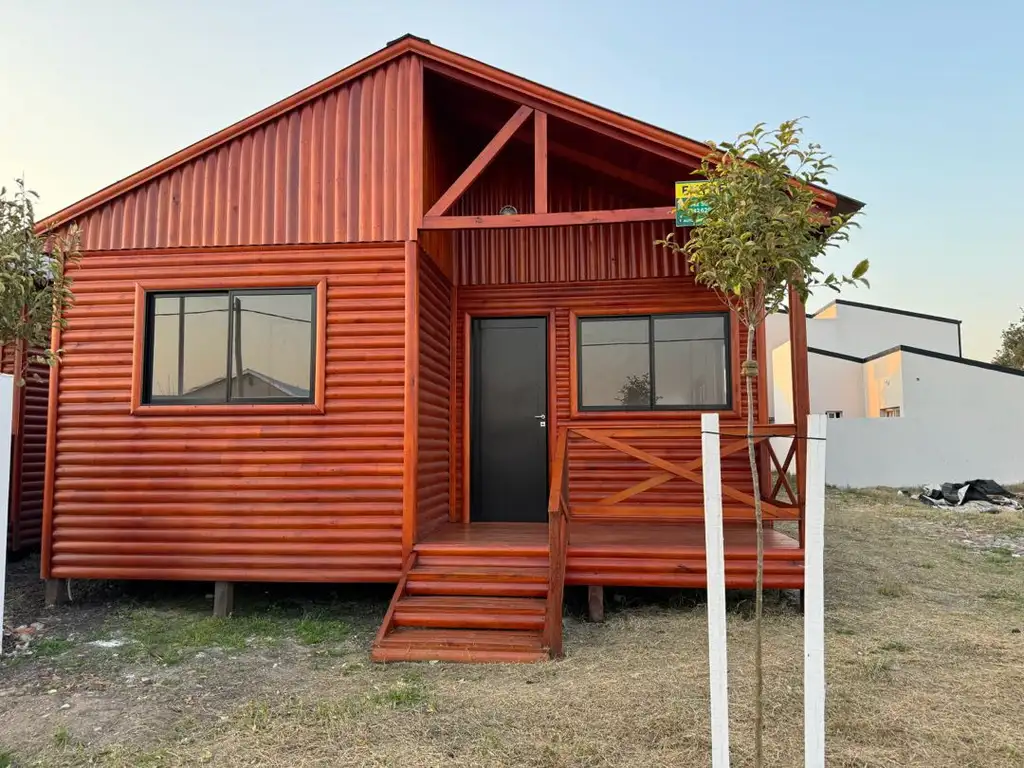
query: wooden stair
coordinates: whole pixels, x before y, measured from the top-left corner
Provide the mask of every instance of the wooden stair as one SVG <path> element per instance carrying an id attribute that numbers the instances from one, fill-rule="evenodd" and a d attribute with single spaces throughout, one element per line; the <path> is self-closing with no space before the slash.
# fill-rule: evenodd
<path id="1" fill-rule="evenodd" d="M 544 633 L 549 583 L 547 548 L 467 547 L 454 544 L 438 545 L 422 544 L 416 546 L 408 561 L 371 652 L 371 658 L 375 661 L 531 662 L 549 659 L 549 649 L 545 647 Z"/>

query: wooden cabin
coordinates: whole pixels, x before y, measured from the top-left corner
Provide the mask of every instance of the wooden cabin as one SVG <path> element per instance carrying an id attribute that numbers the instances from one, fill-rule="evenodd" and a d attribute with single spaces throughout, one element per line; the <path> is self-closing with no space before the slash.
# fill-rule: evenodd
<path id="1" fill-rule="evenodd" d="M 14 553 L 27 551 L 39 547 L 41 539 L 47 420 L 49 367 L 28 351 L 28 347 L 23 342 L 0 345 L 0 374 L 11 374 L 24 382 L 15 388 L 12 418 L 10 426 L 11 457 L 8 516 L 6 539 L 7 551 Z"/>
<path id="2" fill-rule="evenodd" d="M 763 377 L 756 396 L 759 472 L 753 477 L 746 457 L 739 371 L 741 330 L 714 294 L 696 284 L 685 262 L 654 243 L 673 230 L 673 182 L 689 177 L 708 147 L 406 35 L 356 64 L 56 214 L 43 225 L 80 224 L 86 251 L 75 276 L 77 302 L 56 345 L 67 350 L 58 375 L 51 377 L 42 575 L 46 578 L 205 579 L 223 585 L 238 581 L 397 582 L 397 590 L 374 647 L 372 658 L 527 661 L 560 654 L 563 585 L 701 587 L 705 583 L 699 416 L 714 410 L 722 416 L 728 585 L 739 589 L 755 583 L 752 483 L 762 484 L 769 521 L 801 521 L 802 454 L 775 457 L 767 437 L 799 434 L 805 423 L 769 425 Z M 768 524 L 765 584 L 771 588 L 802 588 L 802 540 Z M 797 301 L 792 312 L 795 413 L 807 413 L 805 319 Z M 823 207 L 854 203 L 821 189 Z"/>

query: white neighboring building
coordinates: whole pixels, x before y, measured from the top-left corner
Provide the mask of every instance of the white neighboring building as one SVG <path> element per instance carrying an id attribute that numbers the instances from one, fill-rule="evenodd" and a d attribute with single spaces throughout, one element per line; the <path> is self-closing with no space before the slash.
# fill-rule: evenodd
<path id="1" fill-rule="evenodd" d="M 960 481 L 982 477 L 1008 484 L 1024 480 L 1024 372 L 961 357 L 960 321 L 838 299 L 807 317 L 808 367 L 811 412 L 829 414 L 827 483 L 840 486 L 914 486 L 932 482 Z M 771 356 L 768 362 L 770 413 L 777 423 L 793 421 L 788 319 L 784 314 L 767 318 L 766 335 Z"/>

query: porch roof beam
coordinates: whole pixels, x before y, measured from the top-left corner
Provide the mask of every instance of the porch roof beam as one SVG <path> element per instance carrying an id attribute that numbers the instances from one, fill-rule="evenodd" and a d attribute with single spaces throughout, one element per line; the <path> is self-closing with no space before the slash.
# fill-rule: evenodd
<path id="1" fill-rule="evenodd" d="M 453 216 L 425 215 L 421 226 L 421 230 L 445 230 L 492 229 L 545 227 L 655 221 L 666 221 L 674 219 L 675 211 L 666 205 L 648 208 L 525 214 L 509 215 Z"/>
<path id="2" fill-rule="evenodd" d="M 427 212 L 425 218 L 442 216 L 481 174 L 533 112 L 533 108 L 526 106 L 520 107 L 449 188 L 441 196 Z"/>
<path id="3" fill-rule="evenodd" d="M 535 111 L 534 120 L 534 214 L 548 214 L 548 149 L 547 116 L 545 112 Z"/>

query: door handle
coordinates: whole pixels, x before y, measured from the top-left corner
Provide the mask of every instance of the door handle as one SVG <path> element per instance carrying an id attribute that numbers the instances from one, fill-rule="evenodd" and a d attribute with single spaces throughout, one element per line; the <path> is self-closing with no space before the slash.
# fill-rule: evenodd
<path id="1" fill-rule="evenodd" d="M 546 414 L 541 414 L 533 417 L 538 420 L 540 427 L 546 427 Z"/>
<path id="2" fill-rule="evenodd" d="M 537 415 L 533 418 L 540 420 L 542 420 L 546 419 L 546 415 L 544 414 L 539 414 L 541 415 Z"/>

